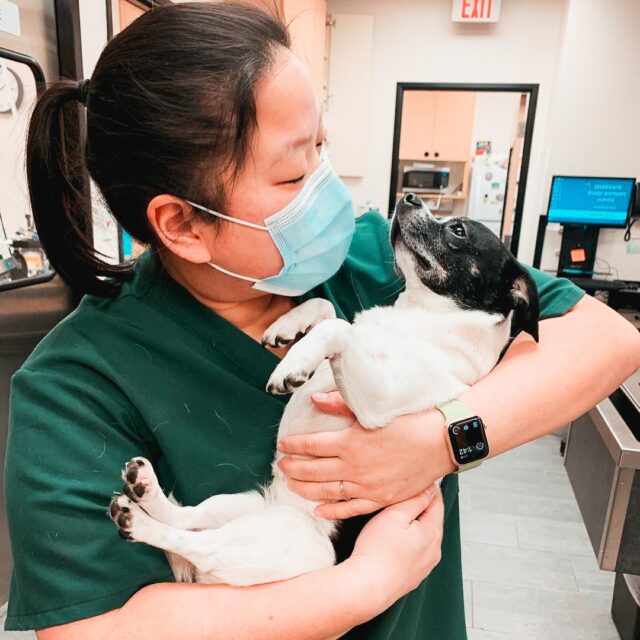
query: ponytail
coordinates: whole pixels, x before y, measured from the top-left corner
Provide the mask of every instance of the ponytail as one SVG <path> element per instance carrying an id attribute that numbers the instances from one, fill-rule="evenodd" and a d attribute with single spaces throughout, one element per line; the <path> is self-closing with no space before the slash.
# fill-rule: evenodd
<path id="1" fill-rule="evenodd" d="M 109 264 L 100 258 L 91 238 L 91 203 L 87 168 L 84 161 L 83 136 L 80 132 L 81 118 L 72 119 L 71 105 L 77 110 L 86 97 L 86 85 L 68 80 L 62 80 L 54 84 L 39 97 L 30 121 L 27 141 L 26 166 L 31 208 L 40 240 L 51 265 L 75 291 L 101 296 L 109 296 L 116 292 L 120 283 L 130 274 L 130 266 Z"/>

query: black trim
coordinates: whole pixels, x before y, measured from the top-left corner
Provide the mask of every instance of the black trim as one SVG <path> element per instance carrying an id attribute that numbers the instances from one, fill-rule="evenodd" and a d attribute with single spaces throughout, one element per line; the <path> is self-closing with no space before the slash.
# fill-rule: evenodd
<path id="1" fill-rule="evenodd" d="M 21 63 L 29 67 L 35 79 L 37 93 L 41 93 L 45 88 L 45 77 L 42 68 L 36 60 L 30 56 L 11 50 L 0 47 L 0 57 L 6 58 L 15 62 Z"/>
<path id="2" fill-rule="evenodd" d="M 107 33 L 107 41 L 110 41 L 114 36 L 114 17 L 112 7 L 112 0 L 105 0 L 106 6 Z"/>
<path id="3" fill-rule="evenodd" d="M 519 238 L 521 230 L 524 202 L 528 174 L 539 84 L 512 84 L 504 83 L 486 84 L 464 83 L 437 83 L 397 82 L 396 101 L 392 153 L 389 203 L 388 212 L 389 216 L 393 212 L 396 200 L 395 187 L 399 162 L 399 149 L 403 96 L 405 90 L 473 91 L 480 92 L 498 92 L 529 93 L 529 101 L 524 138 L 523 153 L 518 190 L 514 212 L 514 219 L 510 250 L 516 257 L 519 246 Z"/>
<path id="4" fill-rule="evenodd" d="M 60 77 L 79 80 L 84 79 L 81 40 L 79 0 L 54 0 L 59 58 L 59 69 Z"/>
<path id="5" fill-rule="evenodd" d="M 56 272 L 52 270 L 48 273 L 43 275 L 24 278 L 13 281 L 5 281 L 0 283 L 0 292 L 21 288 L 28 286 L 49 282 L 56 276 Z"/>

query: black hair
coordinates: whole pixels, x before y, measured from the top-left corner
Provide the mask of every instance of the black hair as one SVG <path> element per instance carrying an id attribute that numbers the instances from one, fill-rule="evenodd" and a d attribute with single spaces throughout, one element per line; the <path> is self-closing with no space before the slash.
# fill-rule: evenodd
<path id="1" fill-rule="evenodd" d="M 255 85 L 272 63 L 278 47 L 291 47 L 287 28 L 277 16 L 242 2 L 192 3 L 159 7 L 146 13 L 110 41 L 102 52 L 89 83 L 61 80 L 50 86 L 38 99 L 30 122 L 27 144 L 27 174 L 32 211 L 41 242 L 54 269 L 78 292 L 109 297 L 131 273 L 131 265 L 111 265 L 101 258 L 87 234 L 91 208 L 87 188 L 87 169 L 111 213 L 129 234 L 145 245 L 157 242 L 146 216 L 147 205 L 156 194 L 169 193 L 204 203 L 211 209 L 224 210 L 229 184 L 224 178 L 242 168 L 256 126 Z M 79 110 L 79 101 L 86 105 L 86 135 L 78 135 L 67 125 L 72 108 Z"/>

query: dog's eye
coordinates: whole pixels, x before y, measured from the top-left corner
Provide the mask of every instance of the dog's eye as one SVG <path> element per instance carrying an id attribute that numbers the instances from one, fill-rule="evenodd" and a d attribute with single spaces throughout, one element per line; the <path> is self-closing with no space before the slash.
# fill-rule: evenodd
<path id="1" fill-rule="evenodd" d="M 448 228 L 453 234 L 460 238 L 465 238 L 466 234 L 463 226 L 459 223 L 452 225 Z"/>

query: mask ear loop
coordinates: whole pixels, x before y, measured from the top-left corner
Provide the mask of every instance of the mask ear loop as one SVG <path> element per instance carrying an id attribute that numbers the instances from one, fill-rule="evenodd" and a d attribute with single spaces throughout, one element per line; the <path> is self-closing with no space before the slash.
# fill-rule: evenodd
<path id="1" fill-rule="evenodd" d="M 242 225 L 260 230 L 268 231 L 268 227 L 260 225 L 225 215 L 188 200 L 184 200 L 188 203 L 194 207 L 217 217 Z"/>

